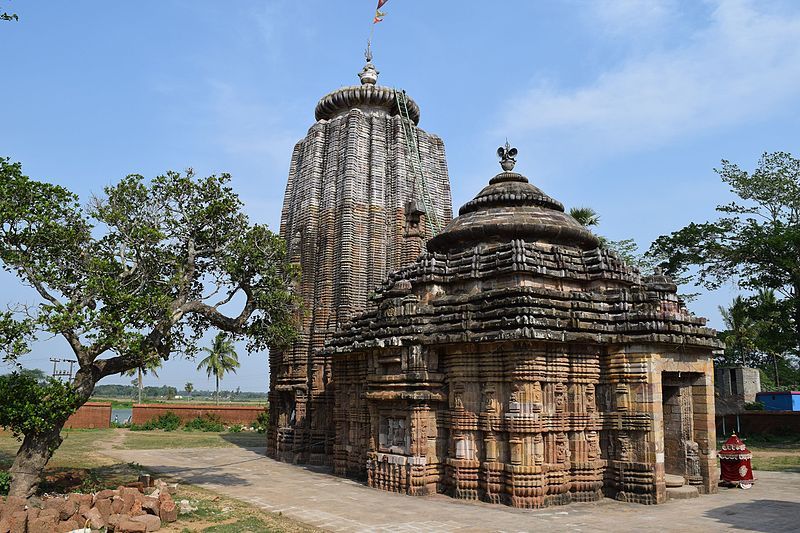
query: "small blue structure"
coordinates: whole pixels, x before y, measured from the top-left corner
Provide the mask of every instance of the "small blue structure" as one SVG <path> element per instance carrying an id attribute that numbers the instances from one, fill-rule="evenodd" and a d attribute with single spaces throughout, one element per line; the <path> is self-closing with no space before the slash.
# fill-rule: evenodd
<path id="1" fill-rule="evenodd" d="M 758 392 L 755 400 L 764 404 L 766 410 L 771 411 L 793 411 L 800 412 L 800 392 L 795 391 L 789 392 Z"/>

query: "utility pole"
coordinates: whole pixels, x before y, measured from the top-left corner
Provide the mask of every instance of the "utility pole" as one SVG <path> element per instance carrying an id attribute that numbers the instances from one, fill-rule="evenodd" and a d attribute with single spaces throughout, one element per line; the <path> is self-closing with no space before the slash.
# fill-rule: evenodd
<path id="1" fill-rule="evenodd" d="M 49 358 L 53 365 L 52 377 L 59 379 L 64 378 L 71 382 L 73 375 L 73 368 L 76 361 L 69 359 Z M 60 363 L 69 363 L 69 370 L 63 369 L 65 370 L 59 370 Z"/>

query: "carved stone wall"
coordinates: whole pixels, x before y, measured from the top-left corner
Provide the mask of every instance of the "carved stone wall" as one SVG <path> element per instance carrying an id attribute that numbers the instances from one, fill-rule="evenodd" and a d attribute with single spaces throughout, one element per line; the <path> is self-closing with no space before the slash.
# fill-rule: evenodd
<path id="1" fill-rule="evenodd" d="M 450 189 L 442 139 L 418 129 L 419 107 L 409 98 L 410 117 L 416 137 L 431 213 L 425 213 L 420 183 L 412 171 L 402 119 L 396 106 L 393 89 L 366 84 L 340 89 L 323 98 L 317 107 L 317 121 L 293 150 L 281 221 L 281 236 L 286 240 L 289 259 L 300 267 L 301 277 L 296 290 L 304 304 L 298 341 L 288 349 L 270 351 L 270 426 L 267 443 L 268 455 L 291 462 L 332 463 L 334 426 L 330 355 L 319 353 L 325 342 L 342 323 L 364 309 L 370 295 L 389 273 L 415 260 L 431 234 L 432 218 L 445 225 L 451 218 Z"/>
<path id="2" fill-rule="evenodd" d="M 631 502 L 658 503 L 665 501 L 665 457 L 669 454 L 689 482 L 710 493 L 716 489 L 712 351 L 719 346 L 713 331 L 686 309 L 671 281 L 661 274 L 645 278 L 610 252 L 599 248 L 596 238 L 564 213 L 563 206 L 513 172 L 498 174 L 427 247 L 415 263 L 390 274 L 367 309 L 341 328 L 327 344 L 324 352 L 333 358 L 336 433 L 334 469 L 337 473 L 366 479 L 369 486 L 409 494 L 447 493 L 452 496 L 530 508 L 598 499 L 604 495 Z M 671 449 L 673 428 L 680 449 Z"/>

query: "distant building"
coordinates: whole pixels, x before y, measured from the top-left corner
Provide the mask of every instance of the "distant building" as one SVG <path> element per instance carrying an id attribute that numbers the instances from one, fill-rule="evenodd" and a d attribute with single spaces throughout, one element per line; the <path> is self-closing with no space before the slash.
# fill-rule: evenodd
<path id="1" fill-rule="evenodd" d="M 734 367 L 714 367 L 714 377 L 716 397 L 716 415 L 733 414 L 743 412 L 745 404 L 756 401 L 756 395 L 761 391 L 760 374 L 759 369 L 740 366 Z"/>
<path id="2" fill-rule="evenodd" d="M 759 392 L 756 396 L 756 400 L 764 404 L 766 410 L 771 411 L 791 411 L 800 412 L 800 391 L 785 392 Z"/>

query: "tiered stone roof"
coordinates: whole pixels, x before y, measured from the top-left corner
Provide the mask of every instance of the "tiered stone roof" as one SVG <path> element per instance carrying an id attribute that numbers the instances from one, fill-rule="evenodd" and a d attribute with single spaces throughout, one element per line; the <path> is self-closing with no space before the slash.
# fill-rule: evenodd
<path id="1" fill-rule="evenodd" d="M 392 273 L 375 294 L 371 307 L 339 332 L 328 346 L 334 352 L 389 345 L 487 341 L 491 340 L 526 339 L 596 343 L 651 342 L 712 347 L 717 345 L 715 332 L 705 326 L 706 320 L 690 314 L 676 294 L 676 286 L 664 275 L 644 277 L 634 268 L 625 264 L 614 252 L 600 248 L 598 239 L 564 211 L 564 206 L 528 182 L 523 175 L 505 171 L 494 177 L 486 188 L 460 209 L 459 216 L 427 243 L 427 250 L 414 264 Z"/>

